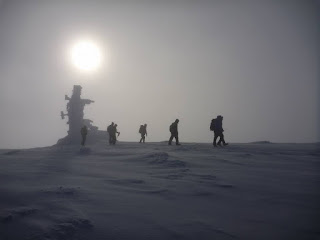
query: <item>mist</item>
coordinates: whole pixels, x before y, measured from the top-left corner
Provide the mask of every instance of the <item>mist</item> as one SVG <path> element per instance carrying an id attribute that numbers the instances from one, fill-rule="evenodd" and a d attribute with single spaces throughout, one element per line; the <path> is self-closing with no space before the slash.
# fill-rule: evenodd
<path id="1" fill-rule="evenodd" d="M 0 108 L 1 112 L 0 131 L 0 148 L 22 148 L 52 145 L 67 134 L 68 124 L 60 116 L 60 111 L 65 111 L 66 103 L 64 95 L 71 95 L 73 85 L 82 85 L 82 97 L 96 101 L 85 108 L 85 117 L 91 119 L 100 130 L 105 130 L 111 122 L 116 122 L 121 133 L 119 141 L 139 141 L 139 125 L 148 123 L 147 142 L 169 140 L 169 126 L 175 119 L 179 119 L 179 134 L 181 142 L 212 142 L 213 135 L 209 128 L 211 119 L 219 115 L 224 116 L 225 139 L 230 142 L 248 142 L 262 140 L 277 142 L 319 142 L 319 41 L 319 1 L 196 1 L 64 1 L 0 1 Z M 70 61 L 69 52 L 75 42 L 88 37 L 98 43 L 103 55 L 103 61 L 98 71 L 87 73 L 76 69 Z"/>

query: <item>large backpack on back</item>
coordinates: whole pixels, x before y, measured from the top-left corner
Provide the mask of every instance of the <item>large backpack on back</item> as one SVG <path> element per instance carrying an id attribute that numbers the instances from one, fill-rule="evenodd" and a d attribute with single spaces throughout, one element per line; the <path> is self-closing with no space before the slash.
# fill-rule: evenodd
<path id="1" fill-rule="evenodd" d="M 172 134 L 174 126 L 173 125 L 175 124 L 172 123 L 169 128 L 169 130 Z"/>
<path id="2" fill-rule="evenodd" d="M 139 129 L 139 133 L 141 134 L 142 133 L 143 125 L 141 125 Z"/>
<path id="3" fill-rule="evenodd" d="M 210 130 L 213 131 L 215 131 L 216 127 L 216 119 L 212 119 L 210 126 Z"/>

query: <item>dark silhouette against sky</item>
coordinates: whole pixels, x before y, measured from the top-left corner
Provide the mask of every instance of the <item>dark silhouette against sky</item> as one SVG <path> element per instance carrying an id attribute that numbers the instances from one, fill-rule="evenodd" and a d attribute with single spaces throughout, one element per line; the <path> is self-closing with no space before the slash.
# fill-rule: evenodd
<path id="1" fill-rule="evenodd" d="M 0 148 L 16 148 L 54 145 L 57 140 L 67 134 L 68 126 L 60 117 L 60 111 L 65 109 L 64 94 L 70 94 L 73 85 L 82 85 L 82 97 L 96 101 L 85 108 L 86 118 L 91 119 L 100 130 L 105 130 L 111 122 L 117 123 L 122 135 L 119 140 L 136 141 L 140 137 L 137 128 L 142 123 L 148 123 L 148 142 L 166 140 L 171 136 L 167 128 L 175 119 L 179 119 L 179 141 L 184 142 L 212 142 L 213 134 L 209 129 L 211 119 L 221 114 L 224 118 L 224 132 L 229 142 L 246 142 L 264 140 L 279 142 L 310 142 L 319 141 L 319 1 L 292 0 L 248 1 L 99 1 L 11 1 L 0 1 L 0 109 L 1 113 L 0 130 Z M 86 72 L 78 69 L 70 62 L 70 52 L 75 43 L 84 39 L 89 39 L 96 43 L 102 54 L 101 64 L 96 71 Z"/>

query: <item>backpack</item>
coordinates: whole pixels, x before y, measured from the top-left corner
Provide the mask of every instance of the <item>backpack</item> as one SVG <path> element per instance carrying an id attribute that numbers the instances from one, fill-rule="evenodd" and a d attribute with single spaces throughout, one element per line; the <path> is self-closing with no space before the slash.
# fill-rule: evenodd
<path id="1" fill-rule="evenodd" d="M 216 128 L 216 119 L 212 119 L 210 126 L 210 131 L 214 131 Z"/>
<path id="2" fill-rule="evenodd" d="M 141 125 L 139 129 L 139 133 L 141 134 L 142 133 L 143 125 Z"/>
<path id="3" fill-rule="evenodd" d="M 169 128 L 169 131 L 172 132 L 173 130 L 173 124 L 171 124 Z"/>

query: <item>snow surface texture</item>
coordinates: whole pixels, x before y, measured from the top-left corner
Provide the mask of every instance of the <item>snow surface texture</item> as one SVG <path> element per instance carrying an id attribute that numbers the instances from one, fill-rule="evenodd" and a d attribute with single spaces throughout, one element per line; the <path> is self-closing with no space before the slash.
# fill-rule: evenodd
<path id="1" fill-rule="evenodd" d="M 269 144 L 265 142 L 248 144 L 236 144 L 223 148 L 214 148 L 209 144 L 185 144 L 181 146 L 169 146 L 165 143 L 152 143 L 142 144 L 121 142 L 114 146 L 109 146 L 101 143 L 80 150 L 80 146 L 59 146 L 21 150 L 0 150 L 0 239 L 54 240 L 107 239 L 131 240 L 136 239 L 209 239 L 260 239 L 320 239 L 320 196 L 319 185 L 320 155 L 319 144 Z"/>

